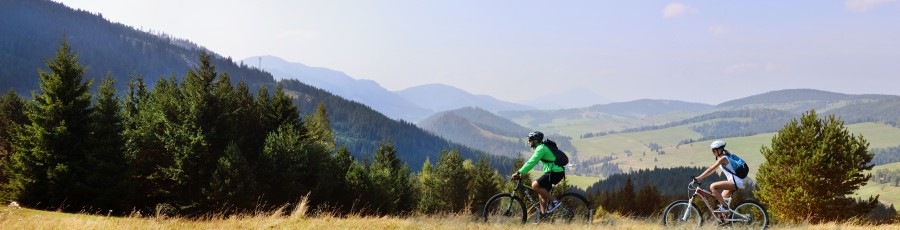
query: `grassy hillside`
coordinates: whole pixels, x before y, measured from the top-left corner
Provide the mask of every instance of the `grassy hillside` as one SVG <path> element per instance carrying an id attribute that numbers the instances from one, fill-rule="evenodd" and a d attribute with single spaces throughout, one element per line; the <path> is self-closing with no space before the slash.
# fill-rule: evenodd
<path id="1" fill-rule="evenodd" d="M 896 206 L 900 204 L 900 187 L 895 187 L 888 184 L 881 184 L 869 182 L 868 184 L 860 188 L 856 193 L 857 197 L 867 198 L 876 194 L 880 194 L 879 201 L 885 204 L 890 205 L 892 204 Z M 900 170 L 900 162 L 890 164 L 877 166 L 872 169 L 872 171 L 883 169 L 896 170 Z"/>
<path id="2" fill-rule="evenodd" d="M 543 124 L 534 127 L 535 129 L 543 131 L 547 133 L 555 133 L 566 136 L 577 137 L 585 133 L 614 131 L 647 126 L 664 124 L 697 116 L 700 113 L 694 112 L 675 112 L 671 113 L 647 116 L 639 119 L 615 117 L 611 116 L 606 117 L 594 118 L 566 119 L 559 118 Z M 527 124 L 531 121 L 527 119 L 518 119 L 513 121 L 520 124 Z"/>
<path id="3" fill-rule="evenodd" d="M 568 180 L 569 185 L 571 185 L 577 187 L 581 189 L 585 189 L 589 186 L 592 185 L 602 179 L 601 177 L 586 176 L 572 175 L 566 175 L 566 179 Z M 541 175 L 539 174 L 534 174 L 537 175 Z"/>
<path id="4" fill-rule="evenodd" d="M 677 146 L 678 141 L 690 138 L 697 138 L 701 136 L 689 128 L 693 124 L 658 130 L 611 135 L 581 139 L 574 139 L 573 143 L 579 150 L 580 156 L 607 156 L 612 155 L 619 158 L 613 162 L 618 162 L 624 171 L 628 171 L 629 168 L 637 169 L 659 167 L 664 168 L 682 166 L 707 166 L 712 163 L 713 157 L 708 148 L 708 141 L 685 145 Z M 747 137 L 725 138 L 728 143 L 728 149 L 734 153 L 738 154 L 750 163 L 752 176 L 764 160 L 759 150 L 763 146 L 769 145 L 775 133 L 767 133 Z M 851 133 L 863 135 L 870 144 L 870 148 L 882 148 L 900 145 L 900 129 L 877 123 L 861 123 L 846 126 Z M 650 151 L 647 143 L 656 143 L 664 147 L 660 150 L 666 153 L 661 155 Z M 625 151 L 632 152 L 631 156 L 626 155 Z"/>

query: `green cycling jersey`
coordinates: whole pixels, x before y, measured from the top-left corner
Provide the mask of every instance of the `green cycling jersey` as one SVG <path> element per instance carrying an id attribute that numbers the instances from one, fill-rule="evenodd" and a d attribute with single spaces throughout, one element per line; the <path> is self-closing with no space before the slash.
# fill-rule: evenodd
<path id="1" fill-rule="evenodd" d="M 535 149 L 533 154 L 529 160 L 524 163 L 524 165 L 517 171 L 521 174 L 524 174 L 531 170 L 539 162 L 543 162 L 543 173 L 556 172 L 563 172 L 565 169 L 553 163 L 556 159 L 555 155 L 554 155 L 550 149 L 543 144 L 539 144 Z"/>

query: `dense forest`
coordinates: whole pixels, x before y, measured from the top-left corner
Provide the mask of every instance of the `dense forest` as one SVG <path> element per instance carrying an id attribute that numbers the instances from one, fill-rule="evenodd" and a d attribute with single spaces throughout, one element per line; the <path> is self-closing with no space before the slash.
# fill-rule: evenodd
<path id="1" fill-rule="evenodd" d="M 401 159 L 394 145 L 385 141 L 372 151 L 370 160 L 356 160 L 345 146 L 337 145 L 325 104 L 319 103 L 312 113 L 303 117 L 281 83 L 270 93 L 266 87 L 259 87 L 255 96 L 243 80 L 232 86 L 228 73 L 219 73 L 206 54 L 199 58 L 200 66 L 190 70 L 179 80 L 174 77 L 158 80 L 151 89 L 139 75 L 129 80 L 128 89 L 119 96 L 112 77 L 104 78 L 95 94 L 89 91 L 93 82 L 84 78 L 85 69 L 64 39 L 56 57 L 47 61 L 48 71 L 40 71 L 39 90 L 33 99 L 25 99 L 11 90 L 0 98 L 4 109 L 0 115 L 3 153 L 0 159 L 0 178 L 3 201 L 17 201 L 27 207 L 79 212 L 127 215 L 132 212 L 183 215 L 203 215 L 213 212 L 226 214 L 278 209 L 284 205 L 297 206 L 302 196 L 313 207 L 330 207 L 338 213 L 377 214 L 404 214 L 414 212 L 462 212 L 465 204 L 482 203 L 506 185 L 500 173 L 483 157 L 476 162 L 464 159 L 456 150 L 436 150 L 435 165 L 424 159 L 421 173 L 413 173 Z"/>
<path id="2" fill-rule="evenodd" d="M 17 94 L 30 99 L 31 92 L 38 89 L 36 70 L 45 68 L 44 59 L 52 57 L 60 39 L 65 37 L 78 54 L 79 62 L 85 66 L 85 78 L 99 84 L 103 76 L 110 76 L 115 80 L 114 87 L 121 92 L 128 89 L 127 83 L 134 77 L 142 78 L 148 88 L 154 88 L 160 79 L 171 80 L 180 80 L 188 70 L 199 67 L 198 55 L 210 54 L 209 63 L 222 73 L 227 73 L 232 84 L 243 81 L 254 95 L 260 92 L 255 89 L 265 87 L 271 95 L 274 91 L 276 83 L 270 74 L 242 63 L 234 63 L 231 59 L 219 56 L 192 42 L 161 33 L 153 33 L 117 23 L 111 23 L 100 15 L 81 10 L 74 10 L 62 4 L 46 0 L 27 1 L 15 0 L 1 0 L 0 5 L 0 19 L 5 22 L 0 27 L 0 65 L 14 68 L 0 68 L 0 90 L 14 89 Z M 407 122 L 388 119 L 365 105 L 349 101 L 317 88 L 294 81 L 285 81 L 282 88 L 292 96 L 307 95 L 293 101 L 303 116 L 314 112 L 319 103 L 324 103 L 328 110 L 338 144 L 347 146 L 354 156 L 363 160 L 372 158 L 372 152 L 384 141 L 392 142 L 403 160 L 408 162 L 412 170 L 418 171 L 426 158 L 436 159 L 442 149 L 459 151 L 465 158 L 474 160 L 485 153 L 478 150 L 455 144 L 426 132 Z M 491 157 L 493 166 L 504 171 L 511 171 L 508 158 Z M 98 90 L 95 83 L 91 90 Z"/>
<path id="3" fill-rule="evenodd" d="M 900 145 L 895 147 L 885 148 L 876 148 L 869 151 L 876 154 L 871 163 L 873 166 L 882 165 L 898 162 L 900 162 Z"/>

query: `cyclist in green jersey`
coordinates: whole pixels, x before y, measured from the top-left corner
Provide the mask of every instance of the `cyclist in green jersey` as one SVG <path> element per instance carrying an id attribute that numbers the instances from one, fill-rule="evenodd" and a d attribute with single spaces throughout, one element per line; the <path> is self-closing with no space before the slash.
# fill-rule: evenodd
<path id="1" fill-rule="evenodd" d="M 536 180 L 532 182 L 531 187 L 539 194 L 541 213 L 547 213 L 553 211 L 561 203 L 550 192 L 552 189 L 552 185 L 559 183 L 565 176 L 565 169 L 553 163 L 557 159 L 550 149 L 542 143 L 544 136 L 540 131 L 535 131 L 528 134 L 528 145 L 535 151 L 531 157 L 517 172 L 512 175 L 513 178 L 517 178 L 522 174 L 526 173 L 532 169 L 538 162 L 542 162 L 543 170 L 544 174 Z M 548 208 L 548 201 L 552 201 Z"/>

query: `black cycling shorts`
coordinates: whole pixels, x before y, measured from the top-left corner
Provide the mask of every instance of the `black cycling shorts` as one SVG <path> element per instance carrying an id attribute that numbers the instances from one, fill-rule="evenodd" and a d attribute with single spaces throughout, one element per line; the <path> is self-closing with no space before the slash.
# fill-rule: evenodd
<path id="1" fill-rule="evenodd" d="M 555 184 L 559 183 L 565 176 L 565 172 L 548 172 L 550 173 L 546 173 L 537 179 L 537 181 L 540 187 L 546 189 L 547 191 L 551 191 L 552 189 L 552 185 Z"/>

